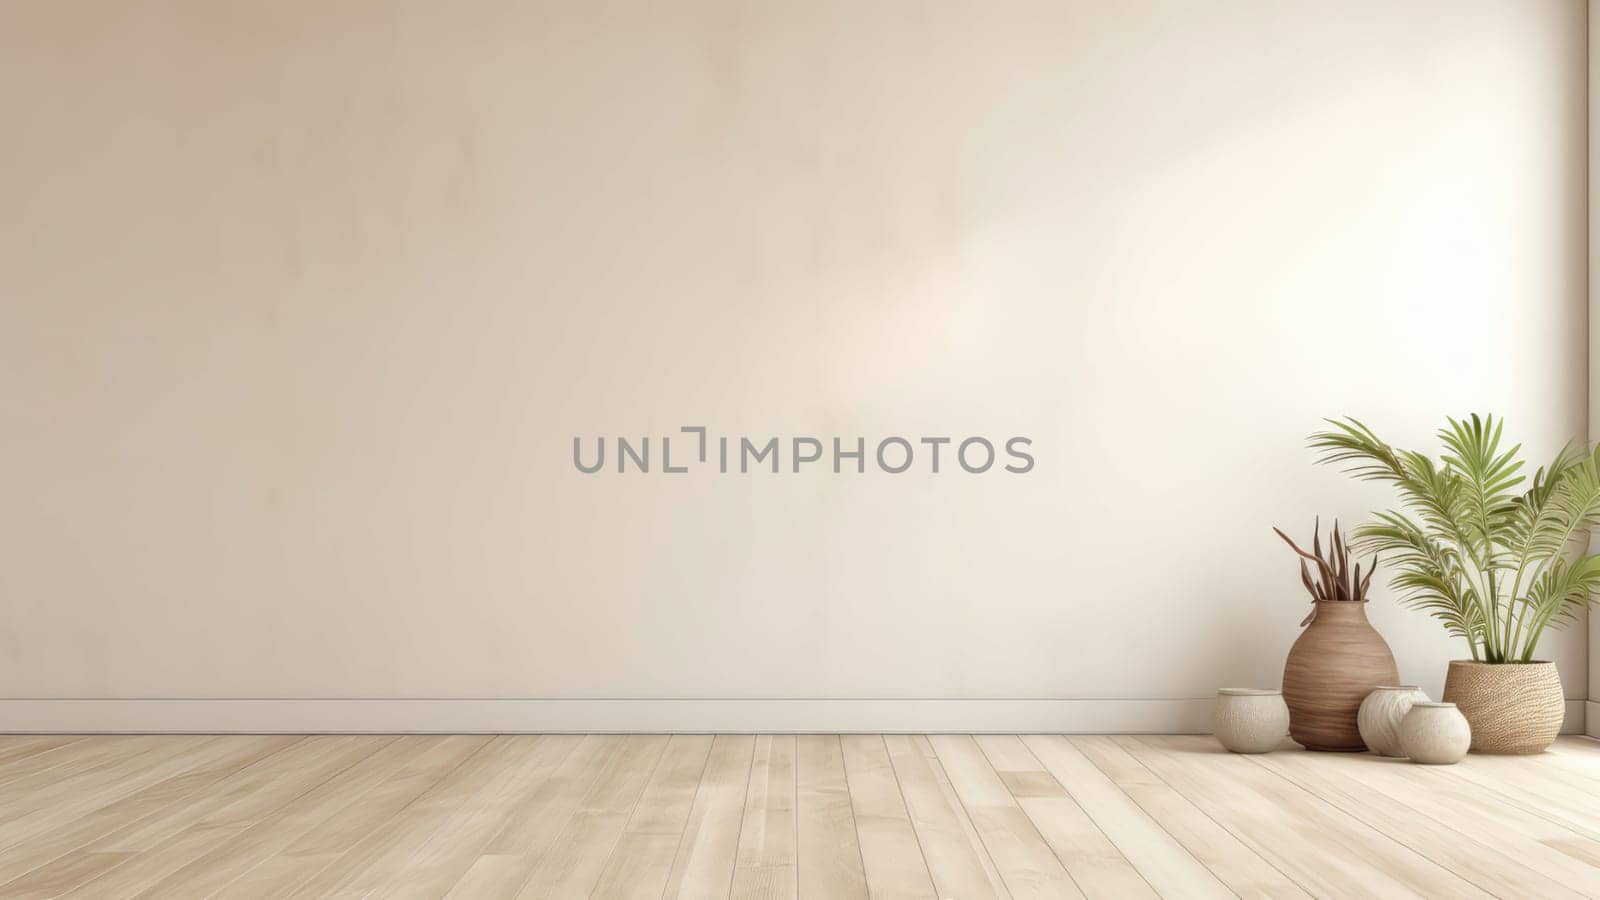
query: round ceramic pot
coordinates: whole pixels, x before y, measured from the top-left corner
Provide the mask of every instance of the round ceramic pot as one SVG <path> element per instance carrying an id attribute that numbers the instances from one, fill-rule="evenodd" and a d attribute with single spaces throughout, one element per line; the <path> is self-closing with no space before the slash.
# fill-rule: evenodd
<path id="1" fill-rule="evenodd" d="M 1473 740 L 1472 730 L 1456 704 L 1445 702 L 1420 701 L 1413 704 L 1401 724 L 1400 739 L 1403 753 L 1417 763 L 1436 765 L 1453 764 L 1464 758 Z"/>
<path id="2" fill-rule="evenodd" d="M 1368 749 L 1380 755 L 1394 757 L 1403 756 L 1400 741 L 1400 724 L 1415 702 L 1428 701 L 1427 695 L 1414 685 L 1379 686 L 1362 701 L 1358 711 L 1358 726 L 1361 737 Z"/>
<path id="3" fill-rule="evenodd" d="M 1214 734 L 1225 748 L 1234 753 L 1263 753 L 1271 751 L 1279 745 L 1287 733 L 1289 725 L 1289 712 L 1280 690 L 1237 688 L 1224 688 L 1219 690 L 1213 713 Z"/>
<path id="4" fill-rule="evenodd" d="M 1283 694 L 1290 712 L 1290 737 L 1310 750 L 1359 751 L 1366 749 L 1356 721 L 1361 702 L 1379 685 L 1395 685 L 1399 680 L 1394 658 L 1386 642 L 1368 622 L 1365 602 L 1331 601 L 1314 603 L 1315 616 L 1291 648 L 1284 670 Z"/>
<path id="5" fill-rule="evenodd" d="M 1472 751 L 1493 754 L 1525 754 L 1542 752 L 1551 745 L 1559 733 L 1565 714 L 1565 698 L 1556 665 L 1548 660 L 1525 663 L 1492 664 L 1463 660 L 1450 662 L 1442 700 L 1455 703 L 1472 728 Z"/>

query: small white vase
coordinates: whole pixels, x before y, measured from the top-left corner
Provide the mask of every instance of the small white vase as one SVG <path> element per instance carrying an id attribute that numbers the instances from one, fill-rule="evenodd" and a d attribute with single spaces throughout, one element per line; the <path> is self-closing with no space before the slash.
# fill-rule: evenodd
<path id="1" fill-rule="evenodd" d="M 1227 750 L 1237 753 L 1264 753 L 1275 749 L 1287 735 L 1289 724 L 1289 712 L 1280 690 L 1237 688 L 1219 689 L 1213 716 L 1214 735 Z"/>
<path id="2" fill-rule="evenodd" d="M 1428 702 L 1428 696 L 1414 685 L 1396 686 L 1380 686 L 1367 695 L 1360 705 L 1357 718 L 1361 738 L 1370 750 L 1382 756 L 1398 757 L 1403 755 L 1400 739 L 1400 725 L 1415 702 Z"/>
<path id="3" fill-rule="evenodd" d="M 1403 753 L 1417 763 L 1438 765 L 1458 763 L 1467 753 L 1471 743 L 1471 729 L 1466 719 L 1453 703 L 1435 702 L 1415 702 L 1402 722 L 1400 734 Z"/>

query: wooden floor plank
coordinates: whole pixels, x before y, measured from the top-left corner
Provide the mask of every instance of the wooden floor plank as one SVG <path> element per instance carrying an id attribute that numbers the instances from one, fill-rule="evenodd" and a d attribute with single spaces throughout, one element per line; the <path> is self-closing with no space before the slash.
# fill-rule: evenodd
<path id="1" fill-rule="evenodd" d="M 1147 768 L 1109 736 L 1074 736 L 1070 742 L 1136 804 L 1234 893 L 1242 898 L 1278 898 L 1282 900 L 1298 900 L 1309 896 L 1300 886 Z"/>
<path id="2" fill-rule="evenodd" d="M 885 735 L 884 741 L 932 880 L 941 897 L 983 898 L 1010 898 L 1004 883 L 926 737 L 921 735 Z"/>
<path id="3" fill-rule="evenodd" d="M 1485 893 L 1439 865 L 1397 844 L 1296 786 L 1287 784 L 1242 756 L 1226 753 L 1210 738 L 1143 736 L 1118 740 L 1133 755 L 1257 851 L 1317 895 L 1334 896 L 1487 897 Z"/>
<path id="4" fill-rule="evenodd" d="M 105 897 L 132 897 L 251 825 L 258 818 L 268 814 L 373 752 L 376 745 L 370 739 L 345 736 L 309 737 L 221 780 L 173 814 L 125 828 L 63 859 L 99 853 L 134 853 L 132 857 L 102 871 L 62 896 Z"/>
<path id="5" fill-rule="evenodd" d="M 32 791 L 26 801 L 15 804 L 0 822 L 0 845 L 10 850 L 26 844 L 30 848 L 82 817 L 143 789 L 181 774 L 217 752 L 218 739 L 205 739 L 172 745 L 168 748 L 139 753 L 92 768 L 64 781 L 53 790 Z"/>
<path id="6" fill-rule="evenodd" d="M 866 898 L 869 888 L 863 864 L 863 852 L 859 842 L 859 823 L 854 816 L 844 753 L 840 737 L 835 735 L 802 735 L 797 738 L 796 794 L 797 872 L 798 895 L 803 898 Z"/>
<path id="7" fill-rule="evenodd" d="M 680 842 L 663 896 L 669 898 L 692 898 L 724 896 L 730 893 L 754 756 L 754 738 L 748 735 L 720 735 L 715 738 Z"/>
<path id="8" fill-rule="evenodd" d="M 986 735 L 977 738 L 978 745 L 1024 811 L 1083 893 L 1090 898 L 1105 897 L 1154 898 L 1155 894 L 1148 883 L 1060 783 L 1043 766 L 1035 755 L 1014 735 Z"/>
<path id="9" fill-rule="evenodd" d="M 0 814 L 9 812 L 28 790 L 28 786 L 47 787 L 55 785 L 71 774 L 88 769 L 112 759 L 119 759 L 169 743 L 154 735 L 106 735 L 68 743 L 43 753 L 29 755 L 13 761 L 0 771 Z M 45 771 L 51 774 L 40 777 Z"/>
<path id="10" fill-rule="evenodd" d="M 1600 791 L 1591 791 L 1588 779 L 1552 771 L 1558 763 L 1547 766 L 1528 766 L 1525 757 L 1513 757 L 1470 754 L 1466 759 L 1441 771 L 1445 776 L 1470 783 L 1497 796 L 1506 802 L 1563 824 L 1596 840 L 1600 840 Z"/>
<path id="11" fill-rule="evenodd" d="M 1315 759 L 1316 769 L 1348 778 L 1382 794 L 1397 798 L 1426 818 L 1456 827 L 1475 838 L 1489 837 L 1489 842 L 1548 878 L 1592 897 L 1600 897 L 1600 844 L 1569 827 L 1453 776 L 1446 768 L 1413 765 L 1405 761 L 1333 754 Z"/>
<path id="12" fill-rule="evenodd" d="M 1578 898 L 1584 895 L 1537 871 L 1498 847 L 1499 834 L 1485 835 L 1482 842 L 1447 820 L 1436 819 L 1421 812 L 1406 801 L 1414 799 L 1414 791 L 1396 792 L 1379 791 L 1340 772 L 1341 767 L 1309 752 L 1297 750 L 1250 757 L 1252 761 L 1309 792 L 1398 843 L 1442 865 L 1488 893 L 1500 898 Z M 1368 759 L 1370 765 L 1390 765 L 1386 760 Z"/>
<path id="13" fill-rule="evenodd" d="M 1583 788 L 1591 792 L 1600 791 L 1600 742 L 1590 738 L 1571 736 L 1565 736 L 1558 739 L 1547 752 L 1539 757 L 1541 763 L 1564 773 L 1582 776 L 1585 780 Z"/>
<path id="14" fill-rule="evenodd" d="M 146 773 L 156 772 L 158 780 L 182 768 L 189 755 L 216 739 L 209 736 L 176 736 L 172 739 L 151 736 L 124 742 L 110 742 L 72 760 L 45 769 L 0 788 L 0 847 L 8 847 L 56 826 L 75 815 L 85 813 L 139 789 L 134 783 Z"/>
<path id="15" fill-rule="evenodd" d="M 936 735 L 929 740 L 954 789 L 1011 895 L 1017 898 L 1059 898 L 1084 896 L 1051 848 L 973 738 L 966 735 Z"/>
<path id="16" fill-rule="evenodd" d="M 662 896 L 673 865 L 680 836 L 657 833 L 624 831 L 614 848 L 590 896 L 607 900 L 655 900 Z"/>
<path id="17" fill-rule="evenodd" d="M 330 867 L 343 864 L 331 877 L 337 878 L 383 849 L 378 842 L 366 845 L 367 855 L 350 853 L 356 846 L 383 827 L 419 797 L 430 791 L 488 741 L 486 737 L 474 735 L 422 735 L 402 737 L 391 753 L 402 754 L 413 748 L 415 753 L 402 766 L 356 800 L 309 826 L 285 847 L 253 865 L 223 890 L 228 898 L 282 897 L 292 893 Z"/>
<path id="18" fill-rule="evenodd" d="M 517 774 L 516 770 L 539 746 L 513 736 L 504 735 L 490 738 L 467 755 L 442 778 L 353 845 L 348 851 L 301 885 L 289 896 L 311 898 L 364 897 L 385 889 L 398 878 L 403 878 L 436 831 L 451 822 L 456 814 Z"/>
<path id="19" fill-rule="evenodd" d="M 1293 749 L 1253 758 L 1223 753 L 1212 738 L 1188 736 L 664 735 L 0 736 L 0 893 L 0 897 L 503 897 L 688 898 L 1283 897 L 1600 897 L 1600 744 L 1563 737 L 1549 753 L 1533 757 L 1470 757 L 1454 767 L 1429 767 L 1362 754 L 1319 754 Z"/>
<path id="20" fill-rule="evenodd" d="M 1200 898 L 1231 898 L 1233 894 L 1181 844 L 1152 819 L 1070 742 L 1059 735 L 1030 735 L 1021 741 L 1066 791 L 1097 830 L 1101 832 L 1158 895 Z"/>
<path id="21" fill-rule="evenodd" d="M 675 840 L 682 835 L 698 788 L 704 775 L 714 740 L 714 736 L 680 734 L 671 737 L 660 763 L 640 798 L 626 826 L 626 832 L 671 835 Z"/>
<path id="22" fill-rule="evenodd" d="M 390 873 L 387 882 L 363 895 L 370 897 L 436 898 L 444 896 L 473 864 L 516 805 L 543 785 L 582 741 L 576 735 L 508 736 L 507 760 L 498 764 L 499 770 L 438 825 L 424 843 L 409 852 L 402 867 Z"/>
<path id="23" fill-rule="evenodd" d="M 659 898 L 668 882 L 678 847 L 689 819 L 696 792 L 706 768 L 713 740 L 710 735 L 676 735 L 671 738 L 662 759 L 633 812 L 594 890 L 594 896 L 609 898 Z"/>
<path id="24" fill-rule="evenodd" d="M 883 737 L 879 735 L 849 735 L 841 737 L 844 767 L 848 777 L 848 799 L 852 806 L 867 888 L 872 897 L 915 898 L 937 898 L 937 894 Z"/>
<path id="25" fill-rule="evenodd" d="M 424 747 L 419 738 L 374 738 L 372 752 L 341 772 L 246 827 L 241 832 L 163 878 L 145 891 L 144 896 L 161 897 L 190 893 L 205 895 L 224 889 L 264 861 L 281 852 L 317 824 L 328 819 L 359 800 L 411 761 Z"/>
<path id="26" fill-rule="evenodd" d="M 259 762 L 235 771 L 186 802 L 160 816 L 145 818 L 121 828 L 92 845 L 95 850 L 144 852 L 158 847 L 181 832 L 200 824 L 216 822 L 243 823 L 267 802 L 280 796 L 298 782 L 304 770 L 325 771 L 371 752 L 376 745 L 361 736 L 320 735 L 302 738 Z"/>
<path id="27" fill-rule="evenodd" d="M 795 816 L 798 875 L 798 894 L 802 897 L 850 899 L 869 895 L 869 879 L 862 863 L 861 836 L 846 765 L 848 753 L 838 735 L 800 735 L 795 741 Z"/>
<path id="28" fill-rule="evenodd" d="M 0 783 L 3 783 L 9 771 L 23 760 L 59 750 L 67 746 L 85 740 L 83 735 L 17 735 L 0 737 Z"/>
<path id="29" fill-rule="evenodd" d="M 81 816 L 73 816 L 54 828 L 0 852 L 0 895 L 7 884 L 63 856 L 137 824 L 155 821 L 194 802 L 220 781 L 302 739 L 297 736 L 235 736 L 199 745 L 186 760 L 182 753 L 173 760 L 192 764 L 187 768 L 179 768 L 169 777 L 159 780 Z M 137 787 L 140 781 L 130 780 L 127 785 Z"/>
<path id="30" fill-rule="evenodd" d="M 629 735 L 611 764 L 596 781 L 518 895 L 524 897 L 587 896 L 597 884 L 612 853 L 667 747 L 668 739 L 665 735 Z"/>
<path id="31" fill-rule="evenodd" d="M 482 852 L 451 890 L 449 896 L 465 898 L 514 896 L 530 878 L 550 848 L 561 834 L 594 784 L 611 766 L 624 745 L 623 737 L 612 735 L 590 735 L 582 738 L 552 775 L 508 810 L 501 824 Z"/>
<path id="32" fill-rule="evenodd" d="M 743 818 L 736 853 L 732 892 L 734 897 L 789 898 L 797 896 L 795 774 L 796 738 L 792 735 L 761 735 L 756 737 Z"/>
<path id="33" fill-rule="evenodd" d="M 1573 806 L 1590 809 L 1600 804 L 1600 756 L 1577 755 L 1556 746 L 1549 752 L 1529 757 L 1471 754 L 1449 770 L 1454 773 L 1468 772 L 1478 774 L 1525 795 L 1546 799 L 1570 801 Z M 1527 765 L 1528 758 L 1539 760 L 1537 765 Z"/>

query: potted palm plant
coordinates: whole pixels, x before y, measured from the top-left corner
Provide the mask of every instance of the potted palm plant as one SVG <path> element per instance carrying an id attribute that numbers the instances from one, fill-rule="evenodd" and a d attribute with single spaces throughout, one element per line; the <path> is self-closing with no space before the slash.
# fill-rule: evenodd
<path id="1" fill-rule="evenodd" d="M 1600 555 L 1585 554 L 1588 530 L 1600 522 L 1600 448 L 1593 455 L 1568 446 L 1548 465 L 1526 478 L 1517 445 L 1502 450 L 1502 420 L 1474 415 L 1464 420 L 1449 419 L 1438 435 L 1447 451 L 1436 461 L 1423 452 L 1393 448 L 1357 419 L 1327 420 L 1332 427 L 1308 439 L 1323 463 L 1342 465 L 1355 478 L 1391 483 L 1398 491 L 1401 509 L 1384 512 L 1352 533 L 1356 547 L 1384 554 L 1394 574 L 1390 583 L 1408 605 L 1427 611 L 1468 644 L 1471 658 L 1450 662 L 1443 700 L 1456 703 L 1472 728 L 1472 750 L 1491 753 L 1536 753 L 1548 748 L 1559 732 L 1566 704 L 1554 662 L 1534 658 L 1544 632 L 1571 623 L 1600 587 Z"/>

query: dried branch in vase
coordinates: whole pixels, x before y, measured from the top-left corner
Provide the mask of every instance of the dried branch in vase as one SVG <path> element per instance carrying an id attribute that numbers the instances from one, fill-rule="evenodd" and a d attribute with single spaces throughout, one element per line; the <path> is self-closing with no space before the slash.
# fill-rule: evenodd
<path id="1" fill-rule="evenodd" d="M 1274 527 L 1273 531 L 1301 557 L 1300 566 L 1301 580 L 1314 602 L 1364 602 L 1378 561 L 1376 554 L 1369 564 L 1364 576 L 1359 561 L 1352 567 L 1350 563 L 1350 551 L 1336 520 L 1331 533 L 1328 552 L 1324 557 L 1320 536 L 1320 516 L 1315 520 L 1312 552 L 1306 552 L 1280 529 Z M 1315 605 L 1301 625 L 1309 624 L 1315 617 Z M 1315 579 L 1307 564 L 1308 560 L 1315 563 L 1318 571 Z"/>

